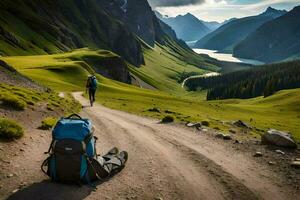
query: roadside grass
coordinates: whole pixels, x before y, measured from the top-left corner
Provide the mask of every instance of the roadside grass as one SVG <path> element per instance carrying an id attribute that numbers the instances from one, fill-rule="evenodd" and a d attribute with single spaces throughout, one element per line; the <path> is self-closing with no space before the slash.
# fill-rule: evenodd
<path id="1" fill-rule="evenodd" d="M 18 124 L 15 121 L 3 118 L 0 118 L 0 139 L 5 140 L 9 140 L 18 139 L 22 137 L 24 133 L 24 131 L 22 127 Z"/>
<path id="2" fill-rule="evenodd" d="M 39 128 L 43 130 L 48 130 L 52 129 L 57 122 L 58 121 L 57 118 L 53 117 L 48 117 L 44 119 L 43 119 L 41 123 L 41 126 Z"/>
<path id="3" fill-rule="evenodd" d="M 6 93 L 0 93 L 0 105 L 5 106 L 3 107 L 8 107 L 17 110 L 25 110 L 26 106 L 27 108 L 27 103 L 23 100 L 19 98 L 15 95 L 10 94 Z"/>
<path id="4" fill-rule="evenodd" d="M 46 104 L 48 110 L 54 111 L 58 111 L 66 115 L 70 114 L 74 112 L 77 113 L 81 110 L 81 106 L 72 96 L 72 95 L 67 93 L 64 98 L 59 97 L 57 93 L 52 91 L 50 92 L 37 92 L 37 91 L 24 88 L 0 83 L 0 104 L 2 108 L 7 109 L 12 109 L 21 111 L 26 109 L 29 106 L 41 106 L 44 104 Z"/>

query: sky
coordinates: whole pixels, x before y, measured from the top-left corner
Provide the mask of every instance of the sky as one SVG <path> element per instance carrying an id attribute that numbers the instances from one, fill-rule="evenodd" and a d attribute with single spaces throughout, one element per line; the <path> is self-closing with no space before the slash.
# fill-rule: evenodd
<path id="1" fill-rule="evenodd" d="M 288 11 L 294 7 L 300 5 L 300 0 L 148 0 L 151 6 L 162 14 L 172 17 L 185 14 L 190 13 L 203 20 L 208 21 L 215 21 L 222 22 L 225 20 L 236 17 L 237 18 L 248 16 L 256 15 L 263 12 L 270 6 L 277 9 L 284 9 Z"/>

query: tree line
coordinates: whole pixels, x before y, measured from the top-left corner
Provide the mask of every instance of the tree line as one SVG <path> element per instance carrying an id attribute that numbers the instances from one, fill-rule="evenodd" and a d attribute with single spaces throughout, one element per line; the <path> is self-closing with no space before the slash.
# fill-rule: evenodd
<path id="1" fill-rule="evenodd" d="M 204 77 L 192 79 L 189 79 L 186 83 L 187 88 L 192 91 L 203 90 L 208 90 L 207 96 L 207 100 L 227 99 L 232 98 L 238 98 L 245 99 L 260 96 L 268 97 L 269 96 L 280 90 L 287 89 L 300 88 L 300 60 L 294 61 L 268 65 L 253 67 L 252 69 L 225 74 L 220 76 L 212 77 Z"/>

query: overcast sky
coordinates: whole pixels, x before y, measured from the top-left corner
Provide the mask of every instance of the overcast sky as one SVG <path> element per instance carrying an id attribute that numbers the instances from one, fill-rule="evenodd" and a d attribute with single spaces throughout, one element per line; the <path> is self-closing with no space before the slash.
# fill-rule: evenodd
<path id="1" fill-rule="evenodd" d="M 193 14 L 197 17 L 204 20 L 209 21 L 217 21 L 221 22 L 227 19 L 235 17 L 242 17 L 254 15 L 258 14 L 264 11 L 269 5 L 277 9 L 283 9 L 290 10 L 294 7 L 300 4 L 300 0 L 148 0 L 152 7 L 153 7 L 157 10 L 164 15 L 175 16 L 181 14 L 185 14 L 189 12 Z"/>

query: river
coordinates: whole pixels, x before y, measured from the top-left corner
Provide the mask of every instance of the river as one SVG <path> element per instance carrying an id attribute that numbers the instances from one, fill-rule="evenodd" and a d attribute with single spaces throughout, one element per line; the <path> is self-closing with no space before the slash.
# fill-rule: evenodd
<path id="1" fill-rule="evenodd" d="M 220 74 L 221 73 L 213 72 L 208 72 L 210 73 L 206 73 L 202 75 L 197 75 L 191 76 L 185 79 L 182 83 L 182 86 L 184 89 L 186 82 L 187 81 L 190 79 L 202 77 L 206 77 L 219 76 Z"/>
<path id="2" fill-rule="evenodd" d="M 205 54 L 211 57 L 221 61 L 235 62 L 240 63 L 250 64 L 255 65 L 259 65 L 264 64 L 263 62 L 255 60 L 247 59 L 243 59 L 234 57 L 232 54 L 224 53 L 217 53 L 219 52 L 215 50 L 203 49 L 193 49 L 196 53 L 201 54 Z"/>

